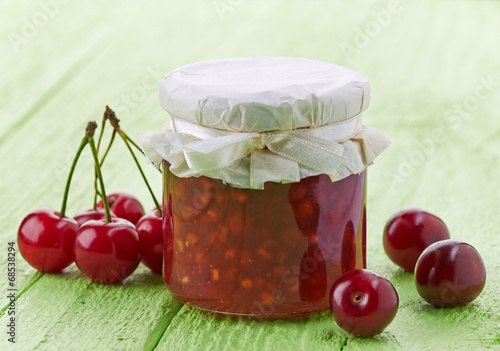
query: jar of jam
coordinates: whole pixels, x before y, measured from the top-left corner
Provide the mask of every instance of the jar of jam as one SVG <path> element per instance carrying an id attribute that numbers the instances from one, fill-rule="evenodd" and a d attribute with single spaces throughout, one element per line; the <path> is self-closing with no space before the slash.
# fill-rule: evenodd
<path id="1" fill-rule="evenodd" d="M 163 171 L 163 204 L 164 258 L 163 279 L 168 289 L 181 301 L 197 308 L 221 313 L 254 317 L 282 317 L 308 314 L 329 308 L 328 293 L 335 280 L 345 271 L 366 267 L 366 169 L 390 143 L 383 134 L 362 124 L 361 114 L 369 104 L 369 84 L 364 77 L 348 69 L 328 63 L 308 59 L 263 57 L 205 61 L 181 67 L 168 74 L 162 82 L 160 100 L 172 119 L 161 132 L 140 134 L 140 143 L 148 159 Z"/>

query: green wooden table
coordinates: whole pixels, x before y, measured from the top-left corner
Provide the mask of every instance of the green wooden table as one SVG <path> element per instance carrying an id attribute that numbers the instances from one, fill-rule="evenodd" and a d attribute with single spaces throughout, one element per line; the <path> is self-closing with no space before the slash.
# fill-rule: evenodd
<path id="1" fill-rule="evenodd" d="M 325 1 L 285 0 L 281 1 L 219 0 L 134 2 L 130 1 L 86 2 L 47 0 L 39 2 L 1 2 L 0 7 L 1 20 L 0 147 L 1 172 L 0 195 L 1 275 L 0 349 L 39 350 L 318 350 L 393 349 L 411 350 L 500 349 L 499 324 L 500 220 L 498 203 L 500 198 L 500 49 L 500 3 L 496 1 Z M 8 343 L 7 243 L 15 240 L 19 223 L 29 211 L 44 206 L 59 208 L 66 176 L 87 120 L 100 119 L 106 103 L 115 109 L 127 133 L 135 138 L 140 132 L 159 130 L 168 117 L 158 103 L 159 80 L 172 68 L 202 59 L 257 55 L 310 57 L 350 67 L 368 77 L 372 85 L 372 103 L 365 116 L 365 122 L 384 131 L 394 142 L 369 171 L 368 222 L 368 268 L 387 276 L 395 286 L 400 296 L 400 309 L 393 323 L 380 335 L 371 339 L 357 339 L 342 332 L 327 311 L 307 318 L 266 321 L 238 320 L 202 313 L 179 303 L 165 289 L 160 278 L 141 267 L 119 286 L 95 285 L 79 273 L 74 264 L 57 275 L 37 273 L 17 254 L 16 345 Z M 483 294 L 469 306 L 448 310 L 432 308 L 418 297 L 411 275 L 394 266 L 384 254 L 381 239 L 384 223 L 393 212 L 406 206 L 420 206 L 440 215 L 450 227 L 452 237 L 470 242 L 481 253 L 487 268 L 487 283 Z M 136 194 L 148 209 L 154 206 L 123 145 L 116 144 L 103 170 L 109 193 L 124 190 Z M 86 151 L 74 178 L 69 207 L 70 215 L 92 205 L 91 155 Z M 146 173 L 159 195 L 161 191 L 160 175 L 150 166 Z"/>

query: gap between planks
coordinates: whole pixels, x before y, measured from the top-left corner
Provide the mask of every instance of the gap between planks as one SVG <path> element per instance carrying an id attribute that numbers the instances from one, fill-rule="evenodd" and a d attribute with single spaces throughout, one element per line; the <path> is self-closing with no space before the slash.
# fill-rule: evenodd
<path id="1" fill-rule="evenodd" d="M 44 276 L 44 273 L 38 272 L 36 274 L 37 276 L 25 287 L 19 292 L 16 293 L 16 297 L 14 301 L 15 302 L 17 302 L 21 297 L 25 293 L 35 284 Z M 0 318 L 3 317 L 3 316 L 10 305 L 9 301 L 0 311 Z"/>
<path id="2" fill-rule="evenodd" d="M 174 314 L 172 318 L 170 320 L 166 325 L 163 331 L 154 344 L 154 345 L 149 351 L 157 350 L 156 349 L 160 341 L 163 337 L 174 319 L 175 319 L 177 315 L 185 305 L 183 304 L 180 305 L 180 306 Z"/>

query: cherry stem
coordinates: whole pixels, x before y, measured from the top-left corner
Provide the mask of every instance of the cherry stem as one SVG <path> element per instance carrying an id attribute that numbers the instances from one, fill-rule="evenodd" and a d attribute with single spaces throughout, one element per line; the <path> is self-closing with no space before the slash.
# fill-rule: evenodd
<path id="1" fill-rule="evenodd" d="M 126 133 L 122 131 L 127 139 L 141 154 L 144 153 L 142 149 L 129 137 Z M 159 170 L 160 172 L 161 174 L 161 170 Z"/>
<path id="2" fill-rule="evenodd" d="M 102 197 L 98 190 L 97 185 L 97 173 L 98 172 L 94 171 L 94 193 L 93 210 L 96 210 L 97 206 L 97 197 L 100 196 Z M 106 112 L 103 116 L 102 123 L 102 127 L 100 131 L 96 150 L 97 154 L 99 153 L 101 141 L 102 139 L 106 123 L 107 117 Z M 102 168 L 103 161 L 101 161 L 102 162 L 100 164 Z M 109 151 L 109 147 L 108 145 L 108 149 Z"/>
<path id="3" fill-rule="evenodd" d="M 162 214 L 161 207 L 158 202 L 150 186 L 142 169 L 132 149 L 129 144 L 127 139 L 123 133 L 123 132 L 119 131 L 118 133 L 122 138 L 130 152 L 135 162 L 144 181 L 152 197 L 160 217 L 162 217 Z"/>
<path id="4" fill-rule="evenodd" d="M 60 213 L 60 217 L 64 219 L 67 205 L 67 200 L 68 198 L 71 181 L 76 165 L 81 154 L 88 142 L 87 133 L 88 135 L 88 129 L 94 127 L 92 126 L 90 121 L 87 127 L 86 134 L 86 135 L 82 140 L 73 160 L 67 180 L 64 193 L 62 205 Z"/>
<path id="5" fill-rule="evenodd" d="M 124 132 L 122 131 L 128 141 L 141 153 L 143 153 L 142 149 Z"/>
<path id="6" fill-rule="evenodd" d="M 110 223 L 111 221 L 111 217 L 110 213 L 109 204 L 107 200 L 104 184 L 98 157 L 93 136 L 89 136 L 91 137 L 88 137 L 88 142 L 90 146 L 94 160 L 95 168 L 96 173 L 99 180 L 100 186 L 101 187 L 102 199 L 104 206 L 106 219 L 106 223 Z"/>
<path id="7" fill-rule="evenodd" d="M 113 130 L 111 138 L 107 148 L 99 164 L 102 169 L 104 162 L 104 161 L 110 150 L 114 140 L 116 134 L 116 130 Z M 102 199 L 102 194 L 100 194 L 97 188 L 97 174 L 95 171 L 94 184 L 94 188 L 95 190 L 94 194 L 93 209 L 96 210 L 97 204 L 97 199 L 99 195 Z M 99 151 L 99 144 L 98 144 L 96 150 L 98 154 Z M 104 124 L 107 118 L 104 118 Z"/>
<path id="8" fill-rule="evenodd" d="M 129 143 L 130 138 L 122 131 L 119 125 L 119 120 L 116 116 L 113 110 L 106 106 L 106 111 L 107 117 L 112 125 L 114 129 L 120 136 L 123 140 L 131 155 L 134 160 L 135 164 L 136 164 L 143 179 L 152 197 L 160 217 L 162 217 L 161 207 L 154 194 L 138 160 L 137 159 Z M 136 144 L 132 142 L 133 145 L 140 149 Z"/>
<path id="9" fill-rule="evenodd" d="M 99 152 L 100 148 L 100 146 L 104 131 L 105 127 L 105 123 L 107 118 L 106 114 L 104 114 L 101 126 L 102 126 L 100 131 L 96 149 L 97 153 Z"/>
<path id="10" fill-rule="evenodd" d="M 109 152 L 113 143 L 116 133 L 116 132 L 117 131 L 113 130 L 110 141 L 106 150 L 100 162 L 100 164 L 101 168 L 103 164 L 105 159 Z"/>

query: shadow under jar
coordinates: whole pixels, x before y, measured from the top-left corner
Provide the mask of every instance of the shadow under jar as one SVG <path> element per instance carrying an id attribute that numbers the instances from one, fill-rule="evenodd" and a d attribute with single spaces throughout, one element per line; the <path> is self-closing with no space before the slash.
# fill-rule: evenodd
<path id="1" fill-rule="evenodd" d="M 164 188 L 164 260 L 163 279 L 170 291 L 181 301 L 201 309 L 229 314 L 265 317 L 280 317 L 301 315 L 329 309 L 328 293 L 335 280 L 343 273 L 349 270 L 366 267 L 366 217 L 365 196 L 366 192 L 365 173 L 351 175 L 333 183 L 327 175 L 312 176 L 290 184 L 266 183 L 263 190 L 241 189 L 207 177 L 178 178 L 169 171 L 169 165 L 165 160 L 163 166 Z"/>

